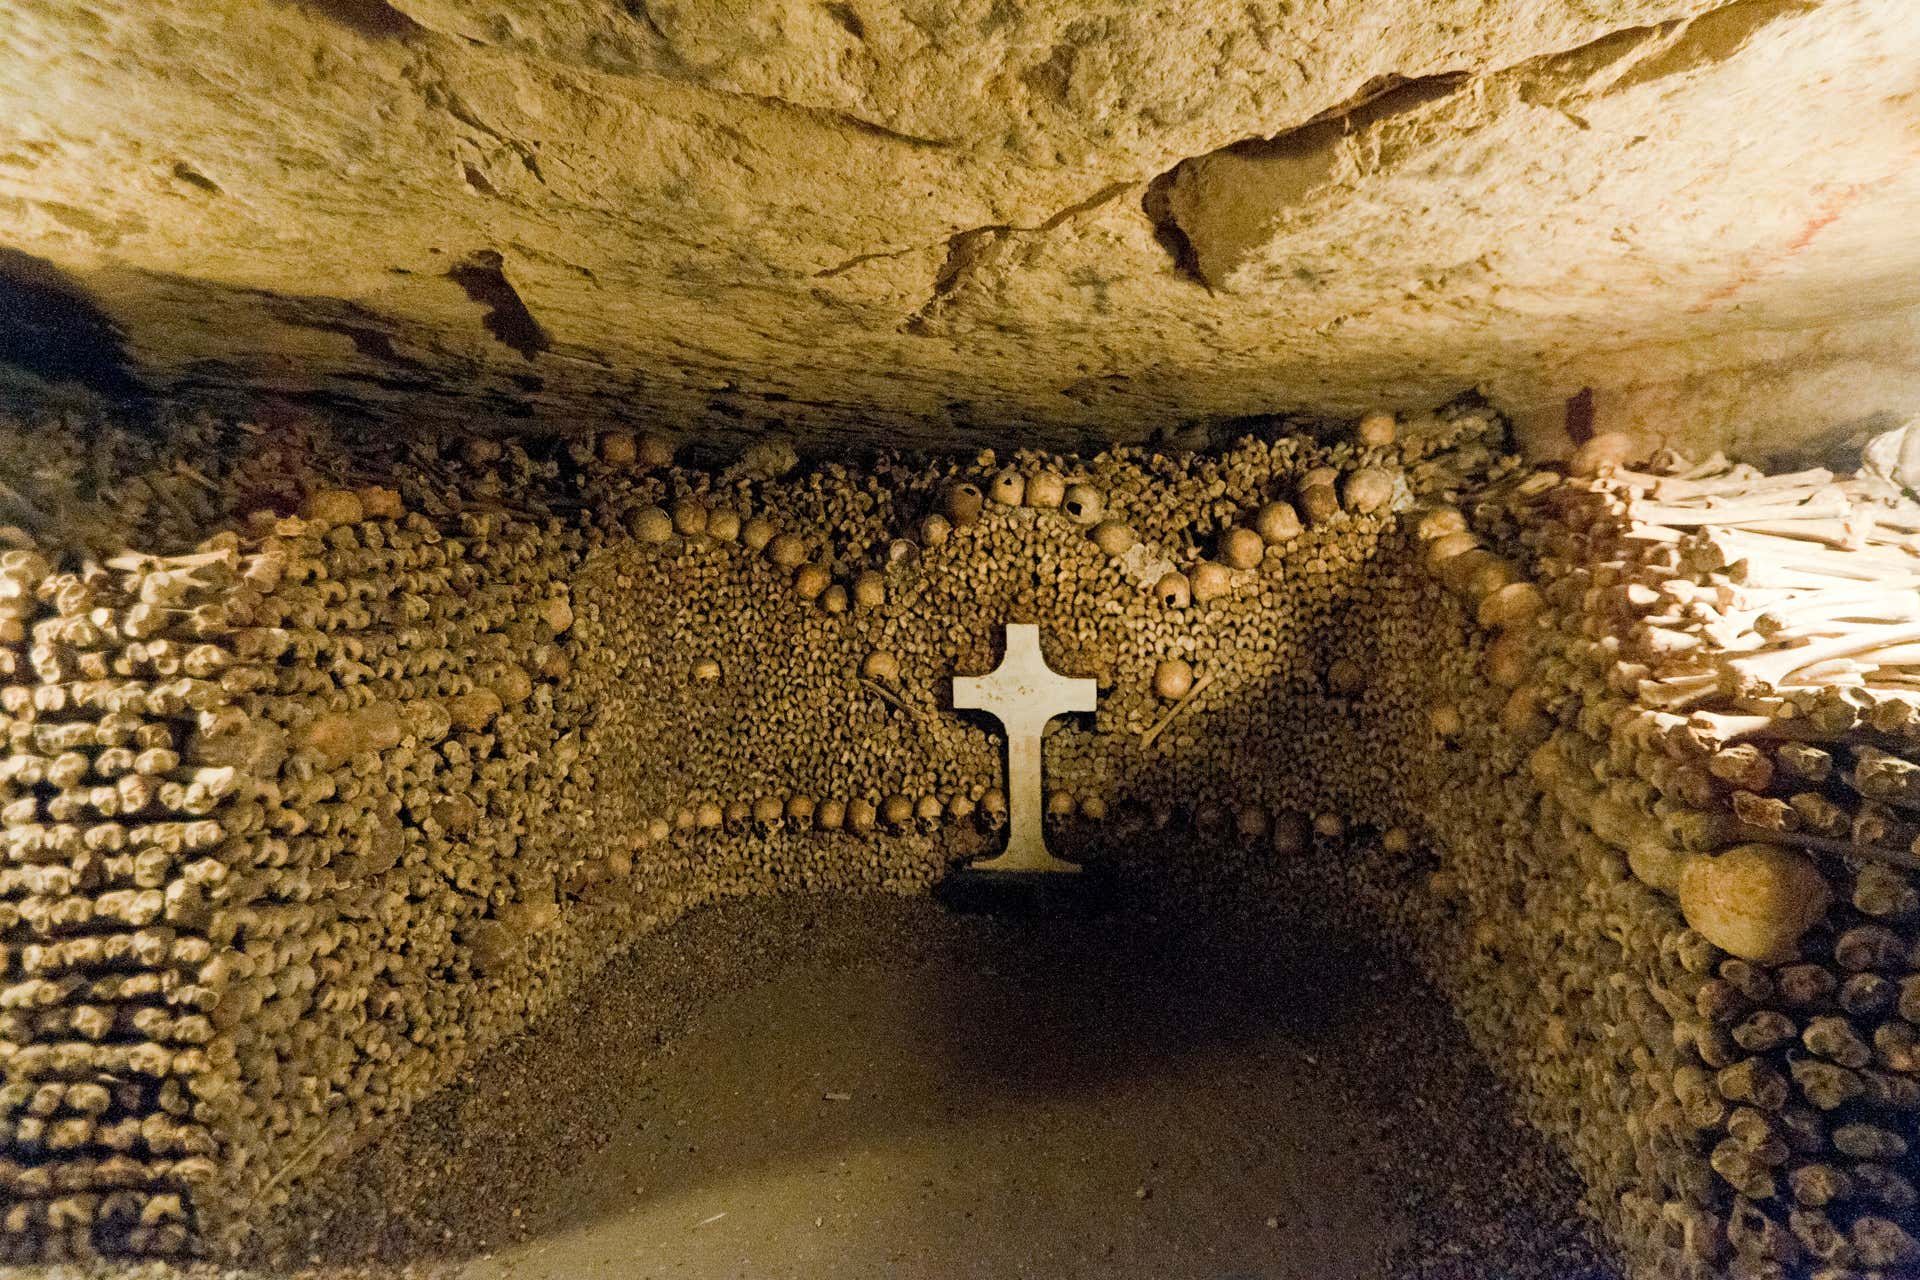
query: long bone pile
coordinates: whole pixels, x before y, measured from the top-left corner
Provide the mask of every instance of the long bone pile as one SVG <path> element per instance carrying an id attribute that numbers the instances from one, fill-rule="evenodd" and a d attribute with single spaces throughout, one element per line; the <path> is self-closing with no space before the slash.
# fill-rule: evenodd
<path id="1" fill-rule="evenodd" d="M 1630 739 L 1669 757 L 1663 791 L 1702 810 L 1724 795 L 1738 835 L 1920 867 L 1919 829 L 1905 813 L 1920 795 L 1908 779 L 1920 774 L 1900 753 L 1920 737 L 1920 507 L 1883 480 L 1813 470 L 1769 477 L 1716 460 L 1673 476 L 1606 466 L 1590 483 L 1551 494 L 1563 521 L 1613 531 L 1607 553 L 1569 571 L 1561 590 L 1580 590 L 1589 645 L 1576 646 L 1615 694 L 1632 698 Z"/>
<path id="2" fill-rule="evenodd" d="M 1920 628 L 1913 592 L 1920 566 L 1911 538 L 1920 509 L 1882 480 L 1809 471 L 1771 478 L 1716 458 L 1694 465 L 1671 455 L 1640 471 L 1625 467 L 1601 445 L 1576 459 L 1575 476 L 1519 487 L 1471 509 L 1527 549 L 1545 601 L 1516 680 L 1536 691 L 1540 720 L 1505 722 L 1532 751 L 1527 770 L 1543 791 L 1543 825 L 1580 869 L 1585 901 L 1617 904 L 1598 916 L 1617 944 L 1595 979 L 1576 960 L 1559 969 L 1599 1009 L 1619 1000 L 1619 1013 L 1587 1024 L 1618 1043 L 1610 1086 L 1639 1163 L 1627 1166 L 1586 1128 L 1573 1134 L 1595 1188 L 1617 1185 L 1623 1240 L 1653 1275 L 1846 1278 L 1919 1263 L 1914 1113 L 1920 1109 L 1920 968 L 1915 951 L 1918 777 L 1912 669 Z M 1595 945 L 1577 929 L 1559 943 L 1573 953 Z"/>

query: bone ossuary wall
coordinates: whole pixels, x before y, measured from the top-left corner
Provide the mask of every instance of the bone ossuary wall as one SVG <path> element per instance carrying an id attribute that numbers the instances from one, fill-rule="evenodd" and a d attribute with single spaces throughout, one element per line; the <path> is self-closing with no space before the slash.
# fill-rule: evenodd
<path id="1" fill-rule="evenodd" d="M 1259 432 L 1220 450 L 810 461 L 774 444 L 694 467 L 664 438 L 370 439 L 316 417 L 184 418 L 135 433 L 84 417 L 17 418 L 6 426 L 4 881 L 0 881 L 3 1247 L 14 1262 L 111 1254 L 229 1255 L 324 1169 L 565 995 L 626 941 L 722 894 L 925 889 L 957 862 L 993 849 L 1006 814 L 994 724 L 950 709 L 947 679 L 993 667 L 1001 623 L 1035 621 L 1054 668 L 1098 680 L 1099 710 L 1057 723 L 1045 742 L 1049 836 L 1059 851 L 1123 874 L 1207 849 L 1220 875 L 1323 878 L 1416 956 L 1535 1123 L 1570 1155 L 1598 1223 L 1639 1276 L 1857 1274 L 1913 1261 L 1912 1113 L 1920 1107 L 1920 980 L 1908 978 L 1916 892 L 1911 607 L 1899 594 L 1920 510 L 1876 475 L 1765 477 L 1720 458 L 1628 461 L 1619 439 L 1593 441 L 1564 473 L 1525 467 L 1491 414 L 1464 410 Z"/>

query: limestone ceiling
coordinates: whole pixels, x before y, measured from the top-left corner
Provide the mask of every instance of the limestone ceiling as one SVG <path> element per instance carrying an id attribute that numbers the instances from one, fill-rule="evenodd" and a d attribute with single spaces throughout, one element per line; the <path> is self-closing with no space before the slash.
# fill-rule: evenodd
<path id="1" fill-rule="evenodd" d="M 1529 424 L 1552 426 L 1583 386 L 1608 423 L 1764 449 L 1920 406 L 1920 31 L 1903 0 L 1264 0 L 12 0 L 0 21 L 0 358 L 44 376 L 147 391 L 285 393 L 461 429 L 667 419 L 692 434 L 734 435 L 780 424 L 819 449 L 882 442 L 1084 442 L 1284 409 L 1353 412 L 1377 403 L 1431 404 L 1476 386 Z"/>

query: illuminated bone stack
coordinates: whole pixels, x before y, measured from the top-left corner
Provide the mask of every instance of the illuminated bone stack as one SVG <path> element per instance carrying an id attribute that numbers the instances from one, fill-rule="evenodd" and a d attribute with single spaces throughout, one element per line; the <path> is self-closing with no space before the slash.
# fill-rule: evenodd
<path id="1" fill-rule="evenodd" d="M 1574 1151 L 1598 1214 L 1648 1275 L 1856 1275 L 1915 1263 L 1912 1112 L 1920 1108 L 1914 1026 L 1920 984 L 1910 954 L 1918 911 L 1903 813 L 1918 798 L 1903 781 L 1915 773 L 1910 638 L 1920 509 L 1882 481 L 1815 471 L 1769 477 L 1715 458 L 1699 464 L 1669 455 L 1655 471 L 1629 471 L 1601 440 L 1575 465 L 1592 479 L 1538 478 L 1493 496 L 1476 511 L 1482 533 L 1507 542 L 1540 579 L 1542 607 L 1521 640 L 1495 639 L 1484 661 L 1494 683 L 1513 685 L 1501 722 L 1531 752 L 1527 770 L 1543 792 L 1524 913 L 1488 906 L 1480 943 L 1510 977 L 1489 1052 L 1524 1081 L 1531 1110 Z M 1444 578 L 1470 579 L 1465 533 L 1432 527 L 1427 559 Z M 1466 872 L 1491 884 L 1502 878 L 1491 863 Z"/>

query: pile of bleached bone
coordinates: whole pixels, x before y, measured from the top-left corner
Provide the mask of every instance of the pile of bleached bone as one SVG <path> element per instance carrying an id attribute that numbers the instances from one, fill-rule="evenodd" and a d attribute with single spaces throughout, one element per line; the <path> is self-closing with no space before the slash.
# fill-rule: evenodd
<path id="1" fill-rule="evenodd" d="M 1715 949 L 1649 979 L 1644 990 L 1663 1012 L 1631 1060 L 1651 1067 L 1650 1122 L 1635 1145 L 1659 1170 L 1661 1231 L 1672 1230 L 1689 1265 L 1670 1274 L 1841 1277 L 1905 1273 L 1920 1257 L 1910 1226 L 1916 1204 L 1911 1116 L 1920 1109 L 1920 961 L 1911 942 L 1920 904 L 1912 869 L 1920 866 L 1920 573 L 1910 467 L 1888 466 L 1884 439 L 1859 474 L 1843 478 L 1818 469 L 1770 478 L 1717 457 L 1697 465 L 1670 455 L 1631 469 L 1618 442 L 1594 441 L 1562 483 L 1515 490 L 1514 514 L 1544 587 L 1538 678 L 1553 725 L 1528 762 L 1573 846 L 1585 829 L 1642 883 L 1677 898 L 1686 933 Z"/>
<path id="2" fill-rule="evenodd" d="M 1680 760 L 1705 758 L 1710 776 L 1730 785 L 1734 817 L 1756 837 L 1920 867 L 1920 812 L 1920 765 L 1903 758 L 1901 743 L 1920 738 L 1920 507 L 1891 479 L 1867 470 L 1845 478 L 1820 468 L 1770 477 L 1716 455 L 1695 465 L 1671 457 L 1657 473 L 1602 463 L 1576 503 L 1621 531 L 1611 571 L 1595 573 L 1585 604 L 1597 634 L 1611 628 L 1621 639 L 1607 679 L 1643 709 L 1636 728 Z M 1830 802 L 1834 794 L 1858 798 L 1845 808 Z"/>

